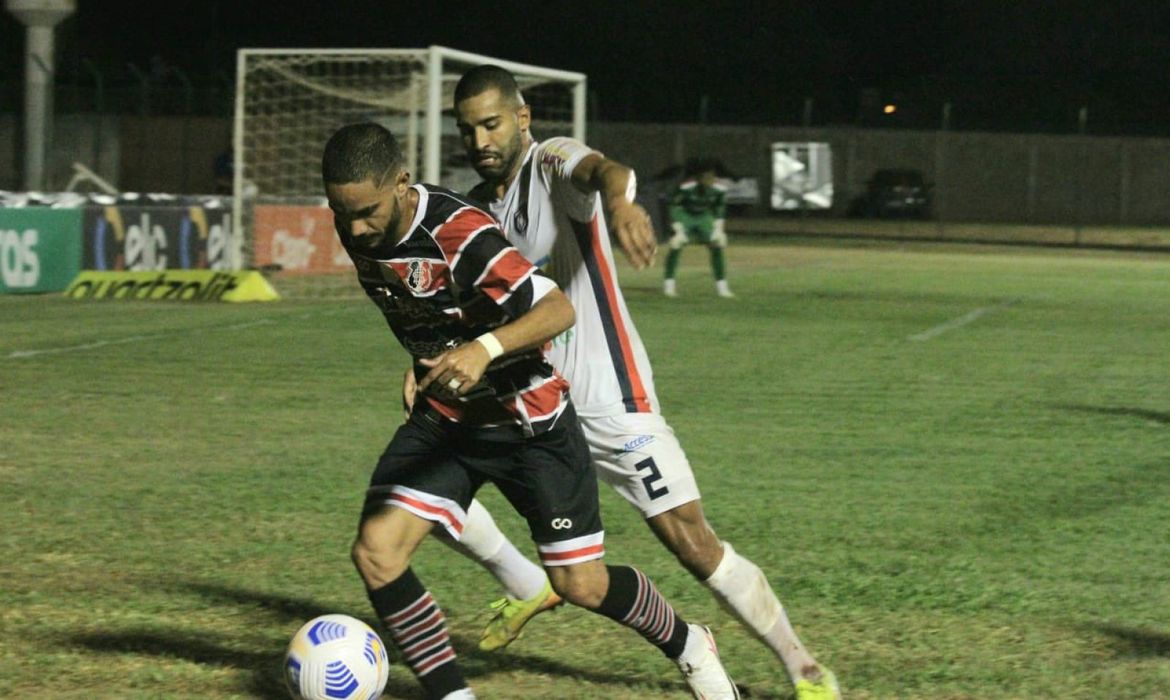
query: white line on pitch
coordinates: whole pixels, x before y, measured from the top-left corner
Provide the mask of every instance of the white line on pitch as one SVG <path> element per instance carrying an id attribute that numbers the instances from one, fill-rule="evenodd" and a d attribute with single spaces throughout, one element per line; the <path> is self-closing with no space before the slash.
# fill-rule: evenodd
<path id="1" fill-rule="evenodd" d="M 969 324 L 992 311 L 1014 304 L 1014 300 L 990 306 L 979 307 L 964 315 L 935 326 L 925 331 L 908 337 L 907 339 L 913 341 L 925 341 L 949 331 Z"/>
<path id="2" fill-rule="evenodd" d="M 83 351 L 115 345 L 153 340 L 180 335 L 195 330 L 236 330 L 255 326 L 276 323 L 271 319 L 259 319 L 259 320 L 202 329 L 187 329 L 166 333 L 127 336 L 122 338 L 97 341 L 78 345 L 30 350 L 19 350 L 10 352 L 7 356 L 8 359 L 21 359 L 43 355 Z"/>

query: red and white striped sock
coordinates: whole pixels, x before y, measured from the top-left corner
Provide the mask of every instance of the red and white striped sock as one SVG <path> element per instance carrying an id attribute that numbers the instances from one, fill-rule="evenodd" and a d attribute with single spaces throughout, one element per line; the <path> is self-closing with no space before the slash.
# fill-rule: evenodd
<path id="1" fill-rule="evenodd" d="M 648 577 L 635 568 L 626 566 L 607 566 L 609 577 L 609 588 L 597 612 L 635 630 L 651 643 L 658 647 L 669 659 L 677 658 L 683 651 L 688 633 L 687 623 L 678 615 L 668 601 L 662 597 Z"/>
<path id="2" fill-rule="evenodd" d="M 423 586 L 411 570 L 407 569 L 398 579 L 378 589 L 367 592 L 378 615 L 390 632 L 391 638 L 402 654 L 406 663 L 431 697 L 440 698 L 467 687 L 457 663 L 446 626 L 444 615 L 431 595 Z"/>

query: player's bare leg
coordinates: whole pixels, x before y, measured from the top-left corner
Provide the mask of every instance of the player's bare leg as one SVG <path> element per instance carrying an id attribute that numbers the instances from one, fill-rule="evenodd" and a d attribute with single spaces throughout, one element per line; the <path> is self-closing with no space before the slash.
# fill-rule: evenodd
<path id="1" fill-rule="evenodd" d="M 827 670 L 823 669 L 803 646 L 792 627 L 782 606 L 763 573 L 754 563 L 737 553 L 728 542 L 721 542 L 706 520 L 699 500 L 694 500 L 647 519 L 647 523 L 658 538 L 690 573 L 703 582 L 735 617 L 773 651 L 786 667 L 789 677 L 799 690 L 803 681 L 810 684 L 830 683 Z"/>
<path id="2" fill-rule="evenodd" d="M 627 566 L 607 566 L 599 558 L 581 563 L 565 566 L 547 566 L 546 570 L 554 590 L 567 601 L 609 618 L 636 631 L 677 664 L 694 696 L 706 700 L 733 700 L 740 697 L 737 688 L 722 666 L 710 630 L 700 625 L 686 623 L 660 594 L 650 580 L 637 569 Z"/>
<path id="3" fill-rule="evenodd" d="M 433 530 L 434 524 L 398 507 L 385 507 L 364 516 L 351 552 L 353 561 L 367 587 L 367 592 L 374 609 L 389 631 L 393 641 L 402 653 L 404 660 L 426 690 L 430 698 L 473 698 L 459 670 L 441 610 L 410 568 L 410 561 L 419 544 Z"/>
<path id="4" fill-rule="evenodd" d="M 351 552 L 352 559 L 368 589 L 379 588 L 400 577 L 409 567 L 411 558 L 419 545 L 434 527 L 434 523 L 416 516 L 408 511 L 394 507 L 384 507 L 375 513 L 363 518 Z"/>

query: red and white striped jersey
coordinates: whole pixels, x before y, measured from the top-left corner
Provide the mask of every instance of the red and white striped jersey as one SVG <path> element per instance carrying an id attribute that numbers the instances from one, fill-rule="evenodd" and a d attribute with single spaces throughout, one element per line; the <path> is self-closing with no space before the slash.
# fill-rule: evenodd
<path id="1" fill-rule="evenodd" d="M 507 242 L 492 217 L 459 194 L 434 186 L 416 183 L 419 203 L 409 231 L 401 241 L 371 256 L 354 250 L 348 230 L 337 229 L 343 246 L 353 260 L 361 286 L 383 314 L 395 335 L 414 360 L 416 377 L 421 379 L 429 370 L 418 362 L 422 358 L 431 358 L 521 316 L 556 285 Z M 458 397 L 432 384 L 425 399 L 440 413 L 450 420 L 479 428 L 519 426 L 528 434 L 538 434 L 550 428 L 566 407 L 568 384 L 551 366 L 540 349 L 504 356 L 492 362 L 480 383 L 464 397 Z"/>
<path id="2" fill-rule="evenodd" d="M 510 243 L 553 278 L 570 299 L 576 311 L 576 326 L 555 339 L 548 358 L 570 383 L 576 412 L 583 417 L 659 411 L 650 364 L 644 347 L 631 318 L 618 283 L 611 244 L 599 193 L 583 193 L 570 182 L 573 170 L 583 158 L 597 151 L 574 139 L 561 136 L 532 144 L 519 173 L 501 199 L 494 199 L 485 186 L 477 187 L 471 198 L 484 201 L 499 222 Z"/>

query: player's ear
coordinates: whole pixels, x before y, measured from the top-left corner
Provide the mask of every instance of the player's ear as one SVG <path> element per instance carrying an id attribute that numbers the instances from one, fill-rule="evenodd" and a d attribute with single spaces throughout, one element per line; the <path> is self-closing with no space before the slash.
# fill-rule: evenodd
<path id="1" fill-rule="evenodd" d="M 399 196 L 404 195 L 410 184 L 410 172 L 404 169 L 399 171 L 395 177 L 394 184 L 396 192 Z"/>
<path id="2" fill-rule="evenodd" d="M 517 114 L 518 126 L 520 131 L 527 131 L 531 124 L 531 107 L 525 103 L 517 109 Z"/>

